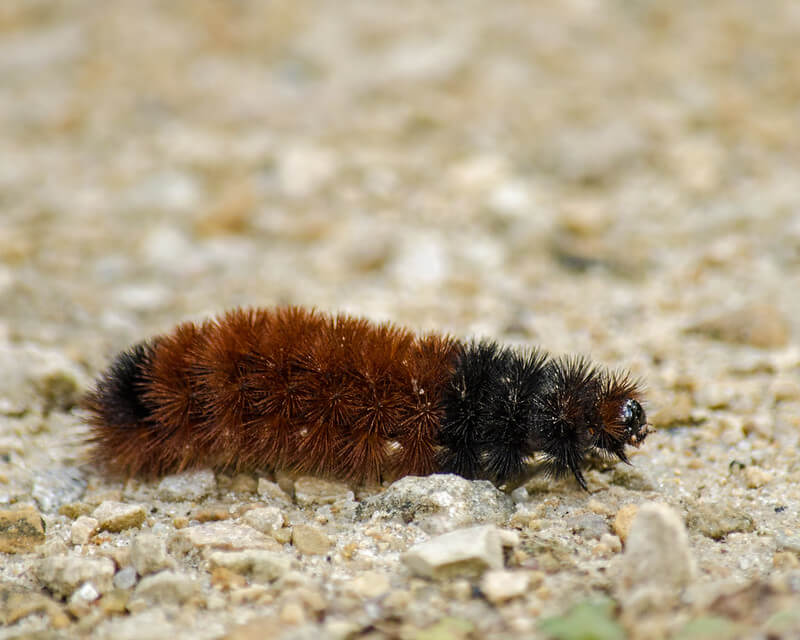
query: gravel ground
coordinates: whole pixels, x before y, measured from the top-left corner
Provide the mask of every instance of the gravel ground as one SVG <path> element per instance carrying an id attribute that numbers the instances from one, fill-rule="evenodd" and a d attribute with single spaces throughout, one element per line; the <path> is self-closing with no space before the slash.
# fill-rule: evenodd
<path id="1" fill-rule="evenodd" d="M 0 8 L 0 552 L 0 638 L 400 638 L 414 640 L 800 637 L 800 347 L 800 199 L 800 67 L 797 63 L 800 7 L 793 1 L 671 2 L 573 0 L 536 2 L 295 2 L 5 0 Z M 657 429 L 628 466 L 593 465 L 586 494 L 572 482 L 537 479 L 511 493 L 451 476 L 403 479 L 387 487 L 354 487 L 307 478 L 197 473 L 150 482 L 108 480 L 86 464 L 78 397 L 117 349 L 176 323 L 237 305 L 305 304 L 462 336 L 485 335 L 629 368 L 648 383 L 648 412 Z"/>

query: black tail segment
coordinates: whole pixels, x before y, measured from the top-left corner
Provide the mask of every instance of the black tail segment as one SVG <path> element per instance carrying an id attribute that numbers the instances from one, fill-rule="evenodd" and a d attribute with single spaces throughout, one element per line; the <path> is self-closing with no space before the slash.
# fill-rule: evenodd
<path id="1" fill-rule="evenodd" d="M 151 414 L 142 397 L 144 392 L 145 376 L 151 361 L 153 352 L 153 345 L 148 342 L 142 342 L 119 354 L 111 365 L 98 380 L 95 387 L 85 398 L 83 402 L 84 408 L 91 412 L 90 424 L 96 429 L 132 429 L 139 428 L 150 421 Z"/>

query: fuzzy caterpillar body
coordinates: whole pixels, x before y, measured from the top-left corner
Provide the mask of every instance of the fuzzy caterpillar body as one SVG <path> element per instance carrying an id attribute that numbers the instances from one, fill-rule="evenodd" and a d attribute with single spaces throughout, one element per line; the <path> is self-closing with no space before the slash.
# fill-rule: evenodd
<path id="1" fill-rule="evenodd" d="M 435 334 L 418 336 L 406 329 L 345 315 L 329 315 L 296 307 L 272 309 L 237 309 L 201 324 L 187 323 L 119 354 L 85 398 L 95 461 L 112 473 L 158 475 L 203 466 L 238 469 L 272 468 L 342 478 L 357 482 L 443 472 L 490 480 L 499 485 L 520 481 L 530 474 L 532 461 L 555 475 L 572 473 L 585 489 L 581 463 L 591 449 L 626 459 L 625 446 L 639 446 L 648 433 L 639 386 L 626 374 L 600 370 L 581 358 L 551 359 L 541 351 L 517 351 L 489 341 L 465 342 Z"/>

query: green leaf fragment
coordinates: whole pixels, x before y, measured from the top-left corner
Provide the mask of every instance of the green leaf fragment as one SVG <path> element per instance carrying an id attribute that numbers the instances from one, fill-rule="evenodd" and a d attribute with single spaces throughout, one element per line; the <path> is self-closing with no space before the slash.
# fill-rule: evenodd
<path id="1" fill-rule="evenodd" d="M 615 603 L 610 598 L 579 603 L 562 616 L 556 616 L 544 619 L 540 624 L 540 629 L 550 637 L 556 640 L 623 640 L 627 637 L 624 629 L 614 618 Z"/>

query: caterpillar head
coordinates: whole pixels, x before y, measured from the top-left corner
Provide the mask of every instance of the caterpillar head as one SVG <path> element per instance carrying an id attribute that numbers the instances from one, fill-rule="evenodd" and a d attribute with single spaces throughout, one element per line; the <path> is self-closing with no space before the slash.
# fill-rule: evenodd
<path id="1" fill-rule="evenodd" d="M 628 462 L 624 449 L 629 445 L 638 448 L 652 430 L 647 420 L 645 411 L 638 399 L 641 395 L 640 387 L 626 376 L 622 377 L 610 375 L 601 386 L 599 403 L 601 427 L 597 435 L 596 447 L 614 455 L 624 462 Z"/>

